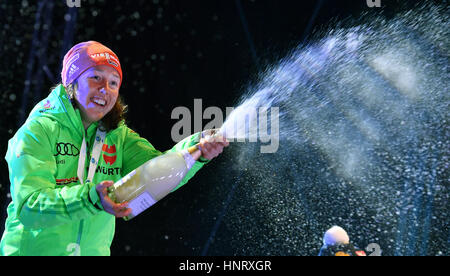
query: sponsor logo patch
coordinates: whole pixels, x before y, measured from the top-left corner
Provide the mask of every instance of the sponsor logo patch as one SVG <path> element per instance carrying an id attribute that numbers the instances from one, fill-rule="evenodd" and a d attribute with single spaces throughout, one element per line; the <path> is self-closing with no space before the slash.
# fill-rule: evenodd
<path id="1" fill-rule="evenodd" d="M 60 142 L 56 143 L 56 153 L 53 155 L 56 156 L 60 155 L 65 156 L 75 156 L 73 157 L 79 156 L 80 151 L 79 150 L 76 146 L 70 143 L 69 143 Z"/>
<path id="2" fill-rule="evenodd" d="M 102 148 L 103 156 L 103 158 L 106 164 L 108 164 L 111 166 L 114 164 L 117 158 L 116 152 L 116 148 L 115 144 L 111 146 L 104 144 Z"/>
<path id="3" fill-rule="evenodd" d="M 78 182 L 78 177 L 70 177 L 72 178 L 56 179 L 56 185 L 66 185 L 72 183 Z"/>
<path id="4" fill-rule="evenodd" d="M 114 56 L 109 54 L 110 53 L 97 53 L 95 54 L 91 54 L 90 57 L 95 60 L 97 61 L 101 59 L 106 59 L 109 64 L 111 64 L 116 67 L 119 67 L 119 63 L 118 59 Z"/>

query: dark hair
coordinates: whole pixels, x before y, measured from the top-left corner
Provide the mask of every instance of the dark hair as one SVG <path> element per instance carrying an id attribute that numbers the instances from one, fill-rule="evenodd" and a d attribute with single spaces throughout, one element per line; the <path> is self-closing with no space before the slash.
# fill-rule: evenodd
<path id="1" fill-rule="evenodd" d="M 117 128 L 120 122 L 125 120 L 125 115 L 127 111 L 127 106 L 124 102 L 121 96 L 119 95 L 116 102 L 112 108 L 100 121 L 99 127 L 103 130 L 108 132 Z M 74 108 L 78 108 L 75 102 L 74 97 L 78 86 L 77 81 L 75 81 L 68 85 L 65 89 Z"/>
<path id="2" fill-rule="evenodd" d="M 127 111 L 127 105 L 125 105 L 121 96 L 119 95 L 113 107 L 101 120 L 103 128 L 108 132 L 111 130 L 116 129 L 119 125 L 120 122 L 125 120 L 125 115 Z"/>

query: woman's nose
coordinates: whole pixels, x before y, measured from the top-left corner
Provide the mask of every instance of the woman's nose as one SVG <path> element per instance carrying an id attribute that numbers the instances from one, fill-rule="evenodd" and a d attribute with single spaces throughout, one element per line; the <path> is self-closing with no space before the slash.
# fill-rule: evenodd
<path id="1" fill-rule="evenodd" d="M 106 94 L 106 90 L 103 88 L 101 88 L 100 91 L 102 94 Z"/>

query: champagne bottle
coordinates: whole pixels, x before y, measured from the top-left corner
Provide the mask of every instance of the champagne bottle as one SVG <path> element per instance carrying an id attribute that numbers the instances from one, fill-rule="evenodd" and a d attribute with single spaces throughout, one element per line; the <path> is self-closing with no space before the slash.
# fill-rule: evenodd
<path id="1" fill-rule="evenodd" d="M 148 161 L 125 176 L 108 189 L 108 196 L 117 203 L 128 201 L 128 207 L 132 209 L 131 215 L 123 218 L 128 221 L 153 205 L 172 191 L 182 180 L 201 154 L 198 144 L 180 152 L 169 152 Z"/>

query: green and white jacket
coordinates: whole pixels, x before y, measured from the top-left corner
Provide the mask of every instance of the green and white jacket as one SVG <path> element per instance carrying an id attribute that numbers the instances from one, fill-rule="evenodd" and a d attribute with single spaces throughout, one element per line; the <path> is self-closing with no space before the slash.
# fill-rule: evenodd
<path id="1" fill-rule="evenodd" d="M 92 182 L 81 184 L 77 176 L 78 161 L 84 129 L 78 109 L 74 109 L 63 86 L 59 85 L 43 100 L 34 107 L 25 123 L 8 143 L 8 150 L 5 158 L 8 163 L 12 200 L 7 209 L 8 215 L 0 246 L 0 255 L 109 255 L 115 228 L 115 217 L 103 211 L 95 186 L 102 181 L 111 180 L 115 182 L 147 161 L 164 153 L 157 150 L 146 140 L 133 131 L 123 122 L 115 129 L 107 133 Z M 176 144 L 170 151 L 180 151 L 198 142 L 199 133 L 197 133 Z M 85 135 L 89 154 L 92 150 L 98 124 L 94 123 L 86 130 Z M 197 161 L 176 189 L 185 184 L 205 164 Z M 88 175 L 89 162 L 86 162 L 84 176 Z"/>

